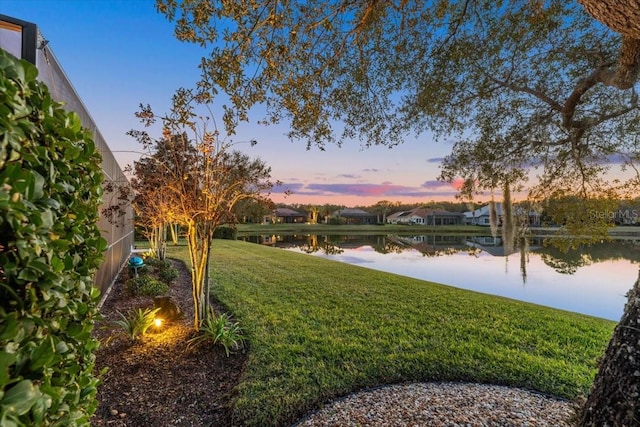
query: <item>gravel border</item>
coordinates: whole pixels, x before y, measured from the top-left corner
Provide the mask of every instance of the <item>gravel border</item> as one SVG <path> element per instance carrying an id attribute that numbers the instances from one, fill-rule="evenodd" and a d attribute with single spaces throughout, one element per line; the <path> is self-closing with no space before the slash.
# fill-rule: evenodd
<path id="1" fill-rule="evenodd" d="M 294 427 L 365 426 L 413 426 L 482 427 L 486 426 L 555 427 L 571 427 L 570 421 L 575 412 L 575 406 L 570 402 L 538 393 L 521 389 L 502 386 L 468 383 L 414 383 L 410 384 L 394 385 L 358 392 L 332 402 L 296 423 Z"/>

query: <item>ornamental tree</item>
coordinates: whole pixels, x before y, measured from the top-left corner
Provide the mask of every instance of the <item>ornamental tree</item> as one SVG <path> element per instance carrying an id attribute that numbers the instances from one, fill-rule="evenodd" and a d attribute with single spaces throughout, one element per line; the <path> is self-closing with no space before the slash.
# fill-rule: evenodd
<path id="1" fill-rule="evenodd" d="M 137 115 L 147 127 L 160 120 L 162 127 L 162 137 L 154 139 L 145 131 L 131 131 L 131 135 L 137 138 L 153 154 L 139 161 L 151 169 L 151 163 L 156 173 L 139 176 L 140 188 L 155 186 L 162 191 L 154 193 L 178 222 L 185 225 L 191 264 L 191 274 L 194 309 L 194 328 L 198 329 L 210 310 L 210 287 L 209 270 L 210 250 L 215 230 L 219 225 L 234 221 L 233 207 L 242 200 L 251 199 L 267 202 L 268 192 L 273 186 L 270 180 L 270 169 L 259 159 L 253 159 L 239 151 L 233 150 L 234 142 L 223 140 L 216 129 L 209 129 L 210 120 L 195 113 L 196 106 L 203 106 L 190 90 L 180 89 L 174 97 L 172 109 L 167 116 L 156 116 L 149 106 L 141 106 L 141 111 Z"/>

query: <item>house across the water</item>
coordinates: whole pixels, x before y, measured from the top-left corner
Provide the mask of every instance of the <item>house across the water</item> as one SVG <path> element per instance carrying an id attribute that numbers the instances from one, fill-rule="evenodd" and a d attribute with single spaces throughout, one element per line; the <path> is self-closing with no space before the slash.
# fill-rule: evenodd
<path id="1" fill-rule="evenodd" d="M 490 205 L 488 204 L 473 211 L 465 212 L 464 215 L 464 224 L 471 225 L 490 226 Z M 517 205 L 513 207 L 514 215 L 519 218 L 527 218 L 528 225 L 533 226 L 537 226 L 541 225 L 541 215 L 533 210 L 528 211 L 522 207 Z M 502 203 L 496 201 L 496 212 L 498 219 L 498 224 L 501 224 L 501 220 L 503 215 L 503 208 Z"/>
<path id="2" fill-rule="evenodd" d="M 459 225 L 463 223 L 464 214 L 438 209 L 417 208 L 409 211 L 400 211 L 387 216 L 387 223 L 392 224 L 419 225 Z"/>
<path id="3" fill-rule="evenodd" d="M 277 208 L 269 214 L 264 216 L 263 223 L 270 224 L 282 224 L 299 223 L 303 223 L 307 222 L 307 214 L 303 213 L 287 208 Z"/>
<path id="4" fill-rule="evenodd" d="M 339 210 L 335 211 L 331 214 L 331 218 L 335 221 L 342 223 L 349 224 L 378 224 L 378 214 L 370 213 L 360 209 L 352 208 L 346 208 Z"/>

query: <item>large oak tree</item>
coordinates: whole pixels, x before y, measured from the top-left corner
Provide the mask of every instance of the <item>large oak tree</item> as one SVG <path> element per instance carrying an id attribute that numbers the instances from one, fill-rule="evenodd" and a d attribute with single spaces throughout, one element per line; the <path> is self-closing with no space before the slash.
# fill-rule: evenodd
<path id="1" fill-rule="evenodd" d="M 434 137 L 454 141 L 451 153 L 442 164 L 442 180 L 464 179 L 462 193 L 470 197 L 478 190 L 516 189 L 534 173 L 538 177 L 528 185 L 533 199 L 582 200 L 580 207 L 563 220 L 574 225 L 573 234 L 586 224 L 590 232 L 604 234 L 608 225 L 604 216 L 589 214 L 606 206 L 603 201 L 637 192 L 640 183 L 638 138 L 640 123 L 637 92 L 638 60 L 638 12 L 635 0 L 581 0 L 582 5 L 564 0 L 442 0 L 420 1 L 392 0 L 261 0 L 249 1 L 157 0 L 157 9 L 174 22 L 177 39 L 202 45 L 211 52 L 201 61 L 202 79 L 198 87 L 207 98 L 225 94 L 225 125 L 230 132 L 243 120 L 248 120 L 251 107 L 259 103 L 267 107 L 266 122 L 290 121 L 290 137 L 317 146 L 359 138 L 364 145 L 401 143 L 408 134 L 430 132 Z M 637 312 L 640 300 L 637 284 L 630 294 L 626 312 L 607 353 L 581 421 L 583 425 L 637 425 L 640 421 L 638 364 L 638 323 Z M 610 167 L 626 169 L 624 180 L 608 179 Z"/>

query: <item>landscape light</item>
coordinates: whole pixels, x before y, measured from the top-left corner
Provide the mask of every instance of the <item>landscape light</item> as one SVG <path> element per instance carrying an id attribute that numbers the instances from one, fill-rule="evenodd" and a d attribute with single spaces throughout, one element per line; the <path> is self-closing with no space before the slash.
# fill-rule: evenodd
<path id="1" fill-rule="evenodd" d="M 164 319 L 159 318 L 155 318 L 154 320 L 154 324 L 156 328 L 160 328 L 162 326 L 163 320 Z"/>

